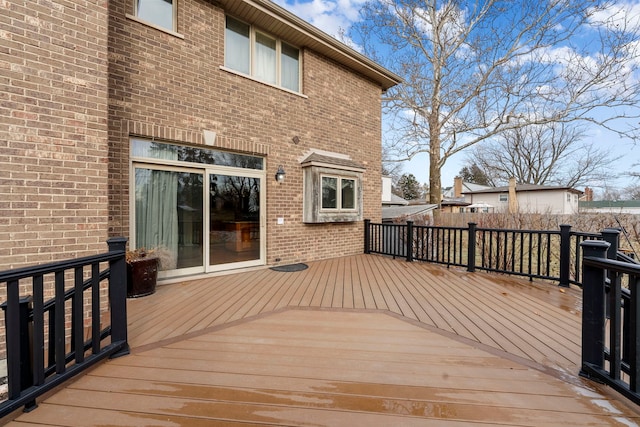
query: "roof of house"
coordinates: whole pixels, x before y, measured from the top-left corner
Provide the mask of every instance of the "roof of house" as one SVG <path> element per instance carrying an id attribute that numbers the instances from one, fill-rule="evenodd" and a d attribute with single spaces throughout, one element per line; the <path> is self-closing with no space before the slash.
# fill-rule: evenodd
<path id="1" fill-rule="evenodd" d="M 516 192 L 546 191 L 553 191 L 564 190 L 578 194 L 582 194 L 582 191 L 570 187 L 560 186 L 549 186 L 530 184 L 516 184 Z M 509 191 L 509 186 L 494 187 L 488 188 L 475 191 L 463 191 L 463 194 L 479 194 L 500 193 L 504 193 Z"/>
<path id="2" fill-rule="evenodd" d="M 423 204 L 421 205 L 395 206 L 391 207 L 382 207 L 382 219 L 390 219 L 402 217 L 410 217 L 412 216 L 426 214 L 435 209 L 439 206 L 435 204 Z"/>
<path id="3" fill-rule="evenodd" d="M 462 181 L 462 192 L 473 192 L 486 189 L 492 189 L 493 187 Z M 452 185 L 452 187 L 447 187 L 443 189 L 443 197 L 450 199 L 455 198 L 455 189 Z"/>
<path id="4" fill-rule="evenodd" d="M 238 16 L 249 23 L 257 26 L 275 36 L 280 37 L 295 45 L 307 47 L 328 57 L 342 64 L 380 84 L 384 91 L 402 82 L 402 78 L 331 36 L 279 6 L 270 0 L 217 0 L 229 14 Z"/>
<path id="5" fill-rule="evenodd" d="M 387 201 L 388 200 L 383 200 L 383 205 L 389 205 L 387 206 L 396 205 L 404 206 L 409 205 L 409 201 L 403 198 L 392 193 L 391 195 L 391 199 Z"/>
<path id="6" fill-rule="evenodd" d="M 579 201 L 579 208 L 590 208 L 594 209 L 601 208 L 640 208 L 640 200 L 621 200 L 617 201 Z"/>
<path id="7" fill-rule="evenodd" d="M 451 199 L 443 199 L 441 203 L 441 206 L 467 206 L 471 204 L 463 199 L 457 198 L 453 198 Z"/>

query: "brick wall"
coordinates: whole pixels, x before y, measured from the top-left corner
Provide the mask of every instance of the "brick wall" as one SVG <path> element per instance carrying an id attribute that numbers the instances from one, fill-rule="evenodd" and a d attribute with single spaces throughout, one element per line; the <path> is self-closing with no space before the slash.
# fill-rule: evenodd
<path id="1" fill-rule="evenodd" d="M 106 161 L 107 143 L 107 0 L 54 1 L 46 0 L 0 1 L 0 181 L 0 270 L 102 252 L 106 251 L 107 227 L 107 165 Z"/>
<path id="2" fill-rule="evenodd" d="M 107 210 L 107 45 L 108 13 L 106 0 L 22 0 L 0 0 L 0 270 L 8 269 L 105 252 L 108 233 Z M 0 311 L 0 358 L 4 358 L 4 316 Z M 29 285 L 21 286 L 21 294 L 33 294 Z M 5 300 L 5 286 L 0 284 L 0 302 Z M 52 294 L 47 287 L 46 298 Z"/>
<path id="3" fill-rule="evenodd" d="M 302 224 L 302 181 L 301 156 L 312 148 L 347 154 L 368 168 L 363 178 L 365 219 L 380 220 L 380 92 L 379 86 L 315 52 L 302 48 L 303 97 L 219 69 L 224 63 L 224 11 L 209 2 L 182 0 L 178 9 L 178 32 L 183 38 L 163 32 L 126 17 L 133 11 L 131 0 L 111 0 L 109 133 L 110 147 L 110 234 L 129 234 L 129 135 L 148 136 L 170 135 L 169 140 L 186 143 L 202 143 L 202 129 L 217 132 L 216 145 L 221 148 L 238 149 L 263 155 L 266 159 L 267 225 L 267 263 L 285 263 L 317 259 L 363 252 L 363 223 L 317 225 Z M 285 183 L 277 184 L 272 176 L 281 163 L 287 172 Z M 276 225 L 278 216 L 286 219 L 283 225 Z M 297 145 L 291 140 L 294 136 L 300 137 Z"/>

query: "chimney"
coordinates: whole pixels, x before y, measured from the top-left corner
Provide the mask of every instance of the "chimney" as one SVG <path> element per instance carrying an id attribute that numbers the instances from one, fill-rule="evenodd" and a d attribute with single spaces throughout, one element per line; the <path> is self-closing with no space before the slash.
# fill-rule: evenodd
<path id="1" fill-rule="evenodd" d="M 584 200 L 588 202 L 593 201 L 593 191 L 591 188 L 587 187 L 585 187 L 584 194 Z"/>
<path id="2" fill-rule="evenodd" d="M 461 177 L 455 177 L 454 180 L 454 198 L 461 198 L 462 196 L 463 181 Z"/>

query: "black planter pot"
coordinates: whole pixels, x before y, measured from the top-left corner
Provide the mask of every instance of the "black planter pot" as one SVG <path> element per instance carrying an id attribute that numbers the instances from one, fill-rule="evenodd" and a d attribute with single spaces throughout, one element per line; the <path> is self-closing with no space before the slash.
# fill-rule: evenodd
<path id="1" fill-rule="evenodd" d="M 132 298 L 136 298 L 152 294 L 156 291 L 156 287 L 158 268 L 158 263 L 159 259 L 156 257 L 145 257 L 133 260 L 132 260 L 127 263 L 127 297 Z"/>

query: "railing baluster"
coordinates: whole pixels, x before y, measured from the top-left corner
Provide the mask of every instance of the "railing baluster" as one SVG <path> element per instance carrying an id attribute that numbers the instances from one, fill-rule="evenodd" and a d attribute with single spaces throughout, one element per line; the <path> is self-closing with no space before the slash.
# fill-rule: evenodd
<path id="1" fill-rule="evenodd" d="M 621 369 L 621 315 L 621 302 L 622 298 L 619 274 L 612 272 L 608 296 L 609 318 L 609 355 L 610 377 L 615 380 L 620 379 Z"/>
<path id="2" fill-rule="evenodd" d="M 83 273 L 84 271 L 82 267 L 76 267 L 74 270 L 74 295 L 72 299 L 72 348 L 74 349 L 75 357 L 75 363 L 82 363 L 84 360 L 84 305 L 83 282 Z"/>
<path id="3" fill-rule="evenodd" d="M 55 304 L 57 308 L 55 315 L 54 325 L 55 333 L 55 350 L 56 372 L 58 374 L 62 374 L 65 370 L 66 365 L 65 360 L 65 302 L 64 298 L 65 290 L 65 271 L 57 271 L 55 274 Z"/>
<path id="4" fill-rule="evenodd" d="M 22 357 L 21 340 L 21 333 L 8 333 L 6 338 L 7 344 L 7 366 L 8 388 L 8 399 L 15 399 L 20 396 L 22 389 L 21 361 Z M 18 280 L 14 280 L 7 283 L 7 300 L 5 308 L 5 325 L 7 331 L 17 331 L 21 332 L 19 282 Z"/>
<path id="5" fill-rule="evenodd" d="M 44 370 L 44 311 L 43 307 L 44 303 L 44 279 L 42 274 L 33 277 L 33 343 L 34 377 L 34 384 L 37 386 L 44 384 L 45 379 Z"/>
<path id="6" fill-rule="evenodd" d="M 91 319 L 91 330 L 92 354 L 97 354 L 100 352 L 101 342 L 100 338 L 101 322 L 100 301 L 101 303 L 100 294 L 99 265 L 97 262 L 92 264 L 91 269 L 91 310 L 92 314 Z"/>

